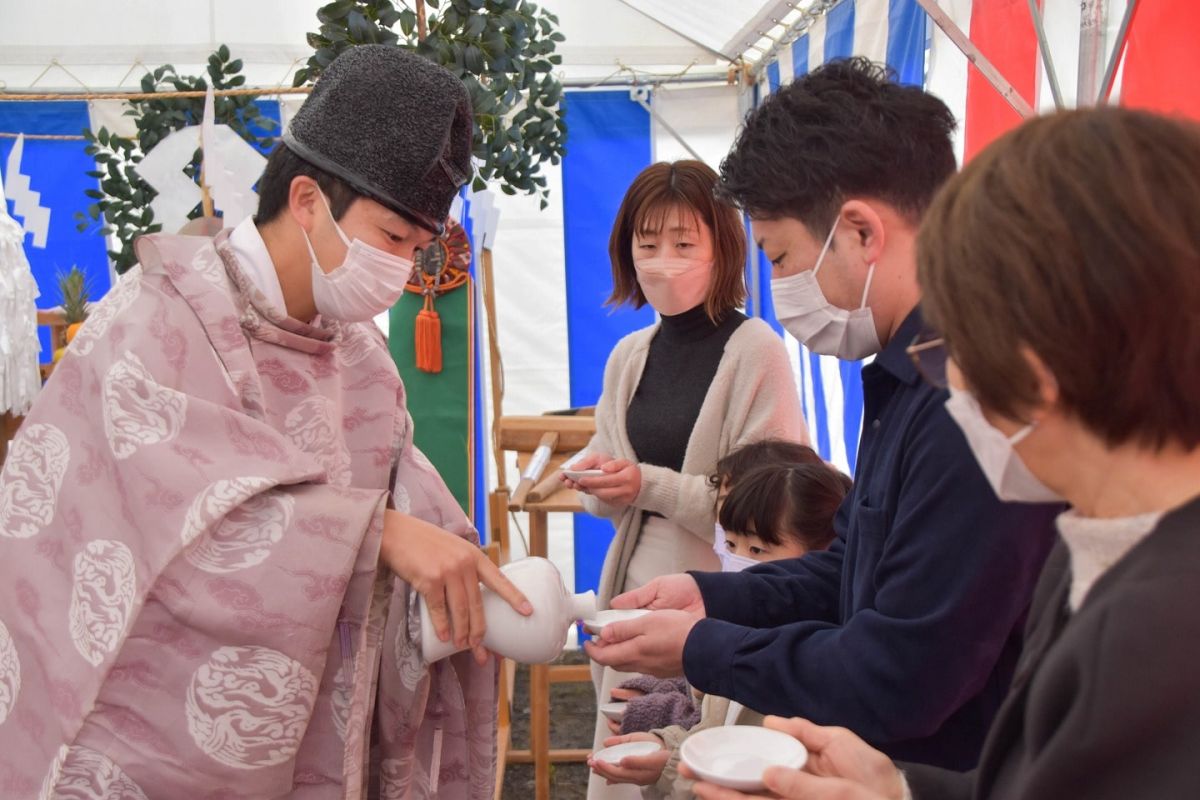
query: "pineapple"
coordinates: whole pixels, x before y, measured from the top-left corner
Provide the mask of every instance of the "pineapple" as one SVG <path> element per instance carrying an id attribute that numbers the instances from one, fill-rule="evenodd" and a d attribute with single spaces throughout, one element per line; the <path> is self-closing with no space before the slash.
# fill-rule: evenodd
<path id="1" fill-rule="evenodd" d="M 62 298 L 61 306 L 64 313 L 64 320 L 67 325 L 66 340 L 69 345 L 86 318 L 88 311 L 89 289 L 85 274 L 76 266 L 65 274 L 59 274 L 58 281 Z"/>

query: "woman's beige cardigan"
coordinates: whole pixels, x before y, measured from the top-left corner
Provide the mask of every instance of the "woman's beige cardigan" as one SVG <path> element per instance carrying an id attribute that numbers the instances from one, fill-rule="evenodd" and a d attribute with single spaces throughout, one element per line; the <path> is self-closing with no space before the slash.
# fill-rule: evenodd
<path id="1" fill-rule="evenodd" d="M 610 598 L 624 590 L 626 571 L 641 531 L 642 511 L 654 512 L 709 543 L 714 538 L 714 495 L 707 481 L 718 460 L 743 444 L 767 438 L 778 438 L 805 443 L 809 441 L 787 352 L 781 338 L 762 320 L 751 318 L 742 323 L 729 339 L 690 436 L 681 472 L 658 466 L 641 464 L 642 485 L 634 504 L 618 508 L 589 495 L 580 494 L 587 512 L 614 520 L 616 534 L 605 560 L 599 586 L 601 608 L 607 608 Z M 616 345 L 606 365 L 602 394 L 596 408 L 596 432 L 586 451 L 603 453 L 619 459 L 638 460 L 627 437 L 626 412 L 639 383 L 651 341 L 660 326 L 656 324 L 627 335 Z"/>

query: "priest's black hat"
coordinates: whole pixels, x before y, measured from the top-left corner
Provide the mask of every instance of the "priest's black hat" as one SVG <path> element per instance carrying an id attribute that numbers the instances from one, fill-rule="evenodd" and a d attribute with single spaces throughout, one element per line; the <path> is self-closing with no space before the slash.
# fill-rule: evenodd
<path id="1" fill-rule="evenodd" d="M 472 131 L 471 101 L 465 86 L 448 71 L 426 59 L 395 45 L 360 45 L 349 48 L 329 64 L 283 134 L 283 143 L 301 158 L 347 183 L 354 189 L 440 235 L 454 195 L 471 175 Z"/>

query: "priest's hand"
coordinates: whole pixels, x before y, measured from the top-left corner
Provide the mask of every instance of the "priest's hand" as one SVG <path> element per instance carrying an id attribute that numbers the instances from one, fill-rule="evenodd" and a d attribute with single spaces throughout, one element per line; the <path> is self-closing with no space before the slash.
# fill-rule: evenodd
<path id="1" fill-rule="evenodd" d="M 764 782 L 773 795 L 788 800 L 902 800 L 908 794 L 903 776 L 887 756 L 872 748 L 847 729 L 834 727 L 823 727 L 799 718 L 766 717 L 765 727 L 784 732 L 798 739 L 809 751 L 809 758 L 802 771 L 778 767 L 768 768 L 764 774 Z M 732 790 L 701 782 L 692 787 L 695 795 L 705 800 L 739 800 L 748 796 Z M 698 777 L 682 764 L 679 771 L 687 778 Z"/>
<path id="2" fill-rule="evenodd" d="M 457 647 L 470 647 L 481 664 L 488 656 L 481 644 L 486 628 L 480 583 L 494 591 L 520 613 L 527 616 L 533 612 L 531 604 L 516 586 L 471 542 L 415 517 L 388 509 L 386 513 L 380 558 L 400 577 L 424 597 L 436 634 L 441 641 L 448 641 L 452 634 Z"/>
<path id="3" fill-rule="evenodd" d="M 701 616 L 681 610 L 661 610 L 634 619 L 610 623 L 604 626 L 599 636 L 585 643 L 584 647 L 589 657 L 596 662 L 623 672 L 643 673 L 658 677 L 675 677 L 683 674 L 683 650 L 688 635 Z"/>
<path id="4" fill-rule="evenodd" d="M 632 609 L 645 608 L 653 610 L 672 609 L 686 611 L 700 617 L 706 616 L 704 604 L 698 585 L 693 577 L 685 573 L 661 576 L 638 588 L 615 597 L 611 600 L 611 607 L 615 609 Z"/>

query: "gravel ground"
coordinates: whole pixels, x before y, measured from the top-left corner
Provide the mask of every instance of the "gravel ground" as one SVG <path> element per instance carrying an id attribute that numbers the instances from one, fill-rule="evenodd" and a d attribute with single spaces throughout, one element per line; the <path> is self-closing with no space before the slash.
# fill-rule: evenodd
<path id="1" fill-rule="evenodd" d="M 591 746 L 595 716 L 595 703 L 593 685 L 589 682 L 551 684 L 551 714 L 550 735 L 552 748 L 582 748 Z M 589 769 L 584 763 L 551 765 L 551 800 L 585 800 Z M 528 748 L 529 743 L 529 700 L 528 667 L 519 666 L 516 673 L 512 717 L 512 749 Z M 506 767 L 503 788 L 503 800 L 531 800 L 534 796 L 534 765 L 511 764 Z M 582 651 L 567 652 L 556 664 L 577 664 L 588 663 Z"/>

